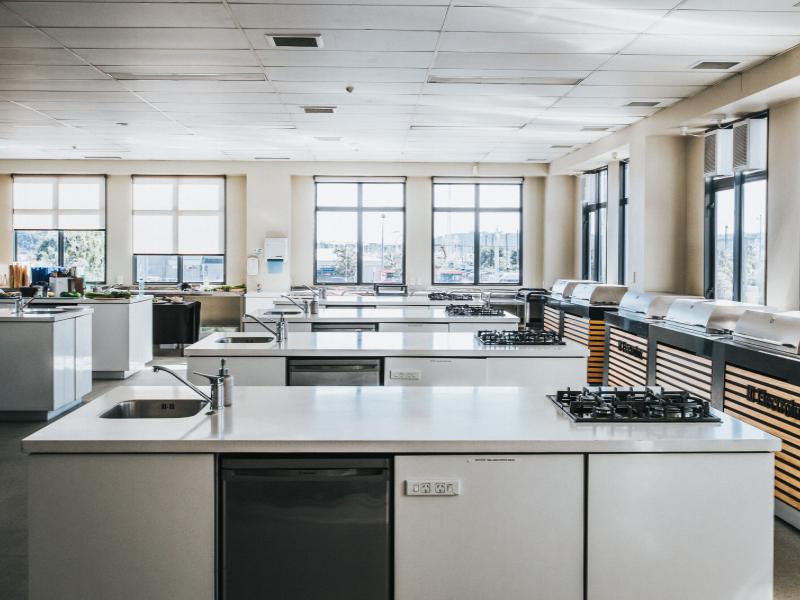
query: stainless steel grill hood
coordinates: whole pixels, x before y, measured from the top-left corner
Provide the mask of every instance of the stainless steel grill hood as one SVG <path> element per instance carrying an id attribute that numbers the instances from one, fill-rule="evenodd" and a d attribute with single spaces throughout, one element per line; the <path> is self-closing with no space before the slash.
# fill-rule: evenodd
<path id="1" fill-rule="evenodd" d="M 736 341 L 768 350 L 800 354 L 800 311 L 777 312 L 755 311 L 748 310 L 744 312 L 735 327 L 733 338 Z"/>
<path id="2" fill-rule="evenodd" d="M 703 300 L 703 297 L 682 295 L 678 294 L 662 292 L 647 292 L 629 291 L 623 296 L 619 306 L 620 312 L 625 312 L 634 313 L 638 316 L 648 319 L 664 319 L 670 307 L 675 300 L 682 299 Z"/>
<path id="3" fill-rule="evenodd" d="M 627 286 L 614 284 L 592 283 L 581 283 L 576 285 L 572 292 L 571 300 L 579 302 L 587 303 L 591 305 L 618 305 L 627 291 Z"/>
<path id="4" fill-rule="evenodd" d="M 677 299 L 672 304 L 667 312 L 666 321 L 672 324 L 711 334 L 729 333 L 733 331 L 739 318 L 746 310 L 760 311 L 771 310 L 764 306 L 724 300 L 709 300 Z"/>
<path id="5" fill-rule="evenodd" d="M 569 299 L 572 295 L 574 289 L 577 285 L 585 283 L 595 283 L 594 281 L 590 280 L 557 279 L 553 284 L 551 288 L 551 293 L 552 295 L 561 299 Z"/>

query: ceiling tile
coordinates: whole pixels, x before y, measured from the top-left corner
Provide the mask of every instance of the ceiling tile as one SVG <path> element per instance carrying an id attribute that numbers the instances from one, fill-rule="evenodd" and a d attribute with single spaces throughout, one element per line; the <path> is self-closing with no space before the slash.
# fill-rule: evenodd
<path id="1" fill-rule="evenodd" d="M 36 29 L 28 27 L 4 27 L 0 32 L 0 47 L 33 48 L 51 48 L 60 46 Z"/>
<path id="2" fill-rule="evenodd" d="M 527 85 L 505 84 L 446 84 L 428 84 L 424 87 L 426 93 L 441 95 L 465 95 L 476 96 L 480 95 L 503 96 L 517 96 L 558 97 L 562 96 L 572 89 L 572 85 Z"/>
<path id="3" fill-rule="evenodd" d="M 435 63 L 435 67 L 442 69 L 448 68 L 459 69 L 514 69 L 593 70 L 598 68 L 611 58 L 613 54 L 536 54 L 489 52 L 485 53 L 473 52 L 448 52 L 444 51 L 437 54 Z"/>
<path id="4" fill-rule="evenodd" d="M 106 76 L 93 67 L 84 65 L 80 66 L 55 66 L 33 65 L 0 65 L 0 79 L 37 80 L 79 80 L 102 79 L 106 78 Z"/>
<path id="5" fill-rule="evenodd" d="M 612 71 L 600 70 L 591 74 L 583 81 L 583 85 L 617 85 L 676 86 L 704 86 L 711 85 L 731 75 L 730 73 L 715 71 L 681 71 L 677 72 L 661 71 Z"/>
<path id="6" fill-rule="evenodd" d="M 634 85 L 622 86 L 578 85 L 567 95 L 572 97 L 611 98 L 629 98 L 633 99 L 667 97 L 690 97 L 704 88 L 700 86 L 656 86 Z"/>
<path id="7" fill-rule="evenodd" d="M 658 107 L 666 107 L 682 99 L 678 97 L 666 97 L 650 96 L 645 98 L 638 98 L 634 99 L 621 97 L 617 98 L 611 97 L 565 97 L 558 100 L 553 106 L 564 108 L 597 108 L 612 107 L 622 108 L 630 102 L 636 100 L 641 100 L 658 101 Z"/>
<path id="8" fill-rule="evenodd" d="M 280 97 L 274 93 L 204 93 L 200 99 L 196 93 L 187 92 L 183 93 L 179 92 L 162 92 L 154 91 L 152 92 L 139 92 L 138 95 L 149 102 L 158 103 L 188 103 L 197 102 L 201 99 L 203 103 L 218 103 L 231 104 L 242 103 L 247 104 L 260 103 L 269 104 L 281 102 Z"/>
<path id="9" fill-rule="evenodd" d="M 271 67 L 266 70 L 271 81 L 292 81 L 343 82 L 353 83 L 358 82 L 415 82 L 420 83 L 425 81 L 427 71 L 423 69 L 364 68 L 334 68 L 312 67 Z"/>
<path id="10" fill-rule="evenodd" d="M 267 66 L 305 66 L 328 67 L 384 67 L 407 68 L 427 68 L 433 59 L 433 52 L 367 52 L 329 51 L 323 50 L 312 52 L 274 49 L 276 50 L 261 50 L 257 51 L 260 61 Z"/>
<path id="11" fill-rule="evenodd" d="M 0 48 L 0 64 L 15 65 L 83 65 L 85 64 L 69 52 L 61 49 L 31 48 Z"/>
<path id="12" fill-rule="evenodd" d="M 63 2 L 11 1 L 4 4 L 37 27 L 114 27 L 118 26 L 133 27 L 233 27 L 234 25 L 227 12 L 221 3 L 194 4 L 190 3 L 163 3 L 119 2 L 103 3 L 81 2 Z"/>
<path id="13" fill-rule="evenodd" d="M 720 72 L 735 72 L 740 71 L 766 59 L 767 55 L 668 55 L 636 54 L 620 54 L 612 57 L 602 65 L 602 70 L 639 71 L 673 71 L 690 70 L 692 66 L 702 61 L 726 61 L 739 62 L 740 64 L 730 69 Z"/>
<path id="14" fill-rule="evenodd" d="M 787 36 L 783 35 L 765 36 L 729 36 L 656 35 L 646 34 L 638 38 L 624 50 L 624 54 L 654 54 L 659 55 L 674 54 L 697 55 L 713 54 L 718 55 L 765 54 L 772 55 L 792 47 L 800 43 L 800 36 Z"/>
<path id="15" fill-rule="evenodd" d="M 87 49 L 135 48 L 182 49 L 249 49 L 250 47 L 244 35 L 237 29 L 201 28 L 130 28 L 126 27 L 106 28 L 79 28 L 49 28 L 44 30 L 67 47 Z"/>
<path id="16" fill-rule="evenodd" d="M 677 10 L 653 26 L 648 32 L 654 34 L 713 36 L 717 35 L 740 36 L 763 35 L 771 36 L 778 35 L 796 35 L 800 29 L 800 11 L 790 12 L 728 11 Z M 755 3 L 752 8 L 758 8 Z"/>
<path id="17" fill-rule="evenodd" d="M 564 53 L 589 54 L 595 53 L 608 54 L 617 53 L 634 40 L 635 35 L 608 35 L 586 34 L 575 35 L 504 33 L 464 32 L 444 32 L 439 50 L 445 51 L 468 52 L 551 53 L 555 54 Z"/>
<path id="18" fill-rule="evenodd" d="M 245 50 L 173 50 L 137 49 L 80 49 L 75 52 L 92 64 L 109 66 L 120 65 L 168 65 L 178 67 L 185 65 L 226 66 L 257 66 L 257 62 L 251 51 Z M 122 69 L 107 69 L 115 72 Z M 175 70 L 180 73 L 180 68 Z"/>
<path id="19" fill-rule="evenodd" d="M 307 32 L 312 29 L 381 29 L 404 30 L 439 30 L 445 14 L 445 6 L 409 6 L 325 5 L 283 4 L 233 4 L 232 8 L 239 21 L 249 28 L 292 29 L 301 29 Z"/>
<path id="20" fill-rule="evenodd" d="M 119 82 L 109 79 L 78 80 L 74 79 L 57 80 L 37 79 L 22 80 L 16 79 L 8 79 L 0 77 L 0 90 L 14 90 L 23 91 L 27 90 L 54 91 L 106 91 L 111 92 L 123 90 Z"/>
<path id="21" fill-rule="evenodd" d="M 331 30 L 325 29 L 313 31 L 322 34 L 323 51 L 356 51 L 360 52 L 379 51 L 391 51 L 395 52 L 406 51 L 428 51 L 432 52 L 435 48 L 438 35 L 437 31 L 403 31 L 381 30 Z M 293 30 L 259 29 L 246 29 L 245 32 L 254 47 L 258 49 L 272 49 L 265 36 L 266 33 L 293 33 Z"/>
<path id="22" fill-rule="evenodd" d="M 593 9 L 588 7 L 563 9 L 555 8 L 491 7 L 472 7 L 456 6 L 449 12 L 446 27 L 447 31 L 519 32 L 526 33 L 573 34 L 596 33 L 600 34 L 623 33 L 637 33 L 645 31 L 667 13 L 663 10 Z"/>
<path id="23" fill-rule="evenodd" d="M 126 88 L 137 92 L 150 91 L 158 91 L 188 94 L 193 93 L 198 94 L 197 101 L 202 101 L 203 94 L 210 93 L 234 93 L 249 92 L 270 93 L 275 91 L 268 81 L 181 81 L 159 80 L 128 80 L 123 83 Z"/>
<path id="24" fill-rule="evenodd" d="M 800 11 L 797 5 L 797 0 L 759 0 L 757 4 L 750 0 L 725 0 L 724 4 L 717 0 L 686 0 L 680 6 L 681 9 L 696 10 L 718 10 L 741 11 L 752 11 L 755 7 L 759 11 Z"/>
<path id="25" fill-rule="evenodd" d="M 277 91 L 283 93 L 316 93 L 343 92 L 345 86 L 343 82 L 311 82 L 301 81 L 297 82 L 283 81 L 272 82 Z M 353 94 L 417 94 L 421 92 L 422 83 L 391 83 L 369 82 L 356 85 Z"/>

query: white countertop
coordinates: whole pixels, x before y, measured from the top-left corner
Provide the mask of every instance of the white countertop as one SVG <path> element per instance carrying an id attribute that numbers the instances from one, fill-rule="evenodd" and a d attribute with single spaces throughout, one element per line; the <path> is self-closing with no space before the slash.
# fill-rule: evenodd
<path id="1" fill-rule="evenodd" d="M 491 346 L 480 343 L 473 332 L 434 332 L 422 333 L 376 332 L 290 332 L 285 340 L 279 344 L 273 341 L 262 343 L 220 343 L 218 339 L 239 337 L 250 338 L 256 337 L 273 338 L 268 332 L 237 332 L 233 333 L 215 333 L 185 348 L 185 356 L 271 356 L 380 357 L 395 356 L 491 358 L 559 357 L 564 358 L 576 357 L 583 358 L 588 357 L 588 348 L 567 339 L 565 345 L 539 346 Z"/>
<path id="2" fill-rule="evenodd" d="M 234 405 L 210 417 L 205 410 L 192 417 L 173 419 L 103 419 L 98 416 L 119 402 L 136 398 L 172 399 L 197 397 L 186 387 L 147 387 L 121 386 L 22 440 L 24 451 L 32 453 L 163 453 L 281 452 L 285 453 L 342 452 L 404 453 L 496 452 L 500 453 L 699 452 L 773 452 L 780 449 L 779 439 L 724 414 L 720 424 L 575 424 L 547 398 L 524 387 L 237 387 Z"/>
<path id="3" fill-rule="evenodd" d="M 69 309 L 53 313 L 47 313 L 25 312 L 21 315 L 17 315 L 13 309 L 9 308 L 0 308 L 0 322 L 54 322 L 77 318 L 80 316 L 91 315 L 94 311 L 90 308 L 82 308 Z"/>
<path id="4" fill-rule="evenodd" d="M 468 322 L 491 323 L 518 323 L 520 319 L 516 315 L 506 312 L 501 316 L 448 316 L 444 307 L 421 306 L 386 308 L 321 308 L 318 314 L 305 314 L 301 312 L 284 312 L 281 304 L 281 313 L 287 321 L 307 323 L 445 323 Z M 255 313 L 257 317 L 262 318 L 274 319 L 279 318 L 280 314 L 275 314 L 269 309 Z M 255 322 L 251 319 L 246 318 L 245 322 Z"/>
<path id="5" fill-rule="evenodd" d="M 99 305 L 104 304 L 129 304 L 143 302 L 152 301 L 152 296 L 143 296 L 133 295 L 129 298 L 102 299 L 98 300 L 93 298 L 63 298 L 59 297 L 47 298 L 37 298 L 32 301 L 31 306 L 39 304 L 54 304 L 58 305 L 79 304 L 95 304 Z"/>
<path id="6" fill-rule="evenodd" d="M 325 300 L 320 300 L 320 304 L 324 306 L 358 306 L 362 305 L 369 306 L 394 307 L 413 306 L 446 306 L 452 304 L 461 304 L 468 303 L 473 304 L 481 302 L 480 296 L 476 294 L 473 300 L 469 301 L 439 300 L 430 300 L 427 295 L 405 296 L 328 296 Z M 513 298 L 506 298 L 494 297 L 491 302 L 495 304 L 524 304 L 524 302 Z M 284 298 L 277 297 L 273 300 L 275 305 L 292 305 L 289 301 Z"/>

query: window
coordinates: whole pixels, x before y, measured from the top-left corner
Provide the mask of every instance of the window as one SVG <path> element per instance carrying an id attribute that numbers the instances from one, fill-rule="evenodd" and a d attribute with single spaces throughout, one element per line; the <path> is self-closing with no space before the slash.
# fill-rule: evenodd
<path id="1" fill-rule="evenodd" d="M 433 182 L 433 283 L 438 284 L 510 284 L 521 285 L 521 261 L 522 183 L 520 179 L 477 182 L 466 180 L 454 180 L 440 179 Z"/>
<path id="2" fill-rule="evenodd" d="M 607 180 L 608 170 L 604 169 L 584 174 L 581 179 L 582 229 L 582 264 L 583 278 L 602 282 L 606 282 L 606 229 L 607 207 L 607 193 L 608 189 Z"/>
<path id="3" fill-rule="evenodd" d="M 766 235 L 767 213 L 767 169 L 735 170 L 733 175 L 714 176 L 706 178 L 706 195 L 705 294 L 708 298 L 732 300 L 758 304 L 766 304 Z M 766 127 L 753 127 L 750 134 L 760 136 L 752 142 L 766 146 Z M 764 115 L 754 119 L 767 119 Z"/>
<path id="4" fill-rule="evenodd" d="M 106 233 L 105 228 L 106 184 L 104 176 L 13 176 L 13 201 L 14 255 L 16 261 L 32 266 L 34 282 L 45 280 L 48 271 L 58 268 L 75 268 L 78 275 L 90 283 L 103 283 L 106 279 Z"/>
<path id="5" fill-rule="evenodd" d="M 135 280 L 143 279 L 147 283 L 223 283 L 225 279 L 225 177 L 154 177 L 134 176 L 133 181 L 133 244 Z"/>
<path id="6" fill-rule="evenodd" d="M 347 181 L 334 178 L 316 178 L 315 284 L 351 284 L 400 283 L 404 282 L 405 249 L 405 180 L 369 181 Z"/>
<path id="7" fill-rule="evenodd" d="M 708 183 L 707 204 L 707 253 L 714 258 L 708 261 L 706 296 L 710 298 L 732 300 L 761 304 L 766 303 L 766 209 L 767 191 L 765 170 L 748 173 L 738 173 L 733 176 L 711 178 Z"/>
<path id="8" fill-rule="evenodd" d="M 620 163 L 620 179 L 619 186 L 620 190 L 619 209 L 619 224 L 618 233 L 619 237 L 618 252 L 618 284 L 625 284 L 625 280 L 627 267 L 628 223 L 629 190 L 630 180 L 630 164 L 627 160 Z"/>

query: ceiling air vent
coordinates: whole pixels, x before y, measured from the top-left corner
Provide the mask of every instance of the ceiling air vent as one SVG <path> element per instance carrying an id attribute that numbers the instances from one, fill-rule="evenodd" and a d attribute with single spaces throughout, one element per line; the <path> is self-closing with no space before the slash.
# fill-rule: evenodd
<path id="1" fill-rule="evenodd" d="M 733 130 L 729 129 L 719 129 L 707 134 L 705 138 L 704 153 L 704 172 L 705 176 L 718 176 L 731 175 L 733 172 Z"/>
<path id="2" fill-rule="evenodd" d="M 734 124 L 733 129 L 733 171 L 744 171 L 766 169 L 766 144 L 767 138 L 766 119 L 750 119 Z"/>
<path id="3" fill-rule="evenodd" d="M 271 47 L 282 48 L 321 48 L 323 45 L 322 34 L 304 34 L 294 33 L 290 34 L 268 33 L 264 35 Z"/>
<path id="4" fill-rule="evenodd" d="M 612 128 L 608 126 L 585 126 L 580 130 L 583 132 L 603 132 L 608 131 Z"/>
<path id="5" fill-rule="evenodd" d="M 572 145 L 551 145 L 550 148 L 553 149 L 569 149 L 573 147 Z"/>
<path id="6" fill-rule="evenodd" d="M 658 101 L 632 101 L 625 105 L 627 107 L 656 107 L 661 103 Z"/>
<path id="7" fill-rule="evenodd" d="M 332 106 L 303 106 L 303 111 L 307 114 L 332 114 L 336 112 L 336 107 Z"/>
<path id="8" fill-rule="evenodd" d="M 697 70 L 727 70 L 731 68 L 740 64 L 740 62 L 732 61 L 701 61 L 691 67 L 692 69 Z"/>
<path id="9" fill-rule="evenodd" d="M 545 77 L 495 77 L 473 76 L 435 76 L 433 75 L 428 78 L 428 83 L 433 84 L 483 84 L 506 85 L 576 85 L 582 82 L 583 78 L 549 76 Z"/>

